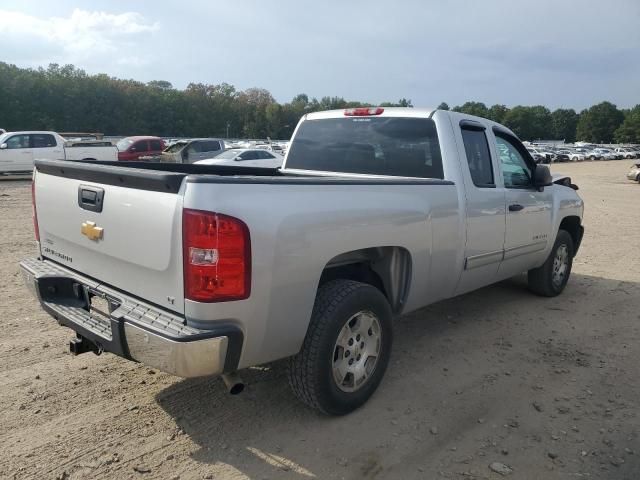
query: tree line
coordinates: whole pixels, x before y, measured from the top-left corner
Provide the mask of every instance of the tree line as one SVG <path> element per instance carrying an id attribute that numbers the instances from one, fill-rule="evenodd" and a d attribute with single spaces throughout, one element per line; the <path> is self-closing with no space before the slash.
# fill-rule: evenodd
<path id="1" fill-rule="evenodd" d="M 119 79 L 104 74 L 90 75 L 72 65 L 50 64 L 47 68 L 27 69 L 0 62 L 0 127 L 10 130 L 94 131 L 112 135 L 150 134 L 159 136 L 257 138 L 289 139 L 300 117 L 307 113 L 322 110 L 367 106 L 372 104 L 358 101 L 348 101 L 341 97 L 310 98 L 305 94 L 296 95 L 290 102 L 279 104 L 267 89 L 251 88 L 240 91 L 228 83 L 215 84 L 191 83 L 183 90 L 174 88 L 170 82 L 158 80 L 145 83 L 133 80 Z M 578 112 L 572 109 L 558 109 L 551 111 L 543 106 L 515 106 L 510 108 L 499 104 L 489 107 L 480 102 L 469 102 L 451 109 L 484 117 L 506 125 L 524 140 L 555 139 L 570 142 L 577 140 L 599 143 L 640 143 L 640 105 L 627 109 L 620 109 L 606 101 Z M 403 98 L 395 102 L 384 102 L 380 106 L 412 106 L 411 100 Z M 438 108 L 449 110 L 447 103 L 441 103 Z"/>

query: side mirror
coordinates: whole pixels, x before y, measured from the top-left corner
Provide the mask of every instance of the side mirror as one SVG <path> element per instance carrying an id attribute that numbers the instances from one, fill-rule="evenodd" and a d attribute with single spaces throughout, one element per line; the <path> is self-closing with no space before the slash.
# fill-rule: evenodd
<path id="1" fill-rule="evenodd" d="M 549 167 L 545 165 L 537 164 L 534 172 L 533 185 L 541 191 L 544 187 L 552 185 L 553 181 L 551 173 Z"/>
<path id="2" fill-rule="evenodd" d="M 7 143 L 2 143 L 0 146 L 0 150 L 3 150 L 8 148 L 8 147 Z"/>

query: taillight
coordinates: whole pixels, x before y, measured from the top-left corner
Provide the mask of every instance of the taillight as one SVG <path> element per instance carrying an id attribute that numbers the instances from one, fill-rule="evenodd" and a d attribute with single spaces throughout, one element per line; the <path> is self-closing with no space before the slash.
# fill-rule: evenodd
<path id="1" fill-rule="evenodd" d="M 362 116 L 379 115 L 384 112 L 384 108 L 379 107 L 375 107 L 369 108 L 366 107 L 362 108 L 357 108 L 347 109 L 343 112 L 345 116 Z"/>
<path id="2" fill-rule="evenodd" d="M 185 299 L 201 302 L 215 302 L 247 299 L 250 295 L 251 277 L 251 252 L 249 231 L 245 223 L 236 218 L 212 212 L 183 209 L 183 250 Z"/>
<path id="3" fill-rule="evenodd" d="M 40 241 L 39 230 L 37 215 L 36 209 L 35 186 L 35 181 L 32 180 L 31 190 L 32 196 L 32 216 L 34 228 L 35 237 L 38 242 Z"/>

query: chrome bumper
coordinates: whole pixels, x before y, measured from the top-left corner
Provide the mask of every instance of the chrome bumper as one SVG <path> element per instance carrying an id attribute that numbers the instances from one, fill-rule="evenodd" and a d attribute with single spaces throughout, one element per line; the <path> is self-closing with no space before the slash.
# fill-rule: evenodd
<path id="1" fill-rule="evenodd" d="M 196 377 L 222 374 L 223 372 L 235 370 L 242 342 L 242 333 L 236 326 L 225 324 L 216 325 L 213 330 L 200 330 L 186 325 L 184 318 L 129 296 L 50 261 L 37 259 L 27 259 L 20 264 L 25 283 L 38 299 L 42 307 L 62 325 L 73 329 L 81 339 L 89 341 L 97 352 L 106 351 L 180 377 Z M 96 297 L 106 307 L 101 311 L 93 307 Z M 229 351 L 230 339 L 234 344 L 236 353 Z"/>

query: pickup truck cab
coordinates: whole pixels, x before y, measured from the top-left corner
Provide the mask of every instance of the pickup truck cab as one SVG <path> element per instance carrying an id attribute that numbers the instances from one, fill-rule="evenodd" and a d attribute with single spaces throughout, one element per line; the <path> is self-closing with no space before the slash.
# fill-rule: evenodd
<path id="1" fill-rule="evenodd" d="M 130 137 L 126 137 L 118 141 L 116 145 L 118 150 L 117 159 L 121 161 L 134 161 L 144 156 L 159 156 L 165 148 L 165 143 L 163 139 L 159 137 L 149 136 L 132 136 Z"/>
<path id="2" fill-rule="evenodd" d="M 117 159 L 117 150 L 115 146 L 104 142 L 68 142 L 57 133 L 48 131 L 21 131 L 19 132 L 8 132 L 0 135 L 0 173 L 8 173 L 32 171 L 34 164 L 34 159 L 49 159 L 95 161 L 97 160 L 112 161 Z"/>
<path id="3" fill-rule="evenodd" d="M 37 161 L 34 176 L 34 221 L 39 256 L 21 262 L 24 279 L 47 312 L 77 335 L 70 345 L 73 353 L 108 351 L 183 377 L 221 375 L 233 393 L 243 388 L 236 371 L 288 357 L 289 383 L 301 401 L 328 414 L 345 414 L 362 405 L 378 387 L 391 355 L 394 317 L 528 271 L 529 289 L 542 296 L 556 296 L 565 289 L 583 234 L 583 203 L 569 177 L 552 178 L 546 165 L 536 165 L 522 143 L 506 127 L 485 119 L 448 111 L 405 108 L 359 108 L 307 114 L 300 120 L 281 169 L 138 162 L 127 165 Z"/>
<path id="4" fill-rule="evenodd" d="M 195 138 L 197 139 L 179 140 L 164 149 L 157 161 L 173 163 L 194 163 L 201 160 L 212 158 L 225 151 L 225 144 L 223 140 L 210 138 Z"/>

